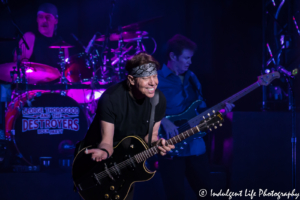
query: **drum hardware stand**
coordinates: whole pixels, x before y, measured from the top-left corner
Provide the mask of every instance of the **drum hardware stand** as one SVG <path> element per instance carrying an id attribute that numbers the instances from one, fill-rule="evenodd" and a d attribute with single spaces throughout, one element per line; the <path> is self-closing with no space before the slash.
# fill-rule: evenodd
<path id="1" fill-rule="evenodd" d="M 65 69 L 65 62 L 64 57 L 63 48 L 60 47 L 59 52 L 59 59 L 61 59 L 61 62 L 59 63 L 61 67 L 61 76 L 60 83 L 65 84 L 67 84 L 67 80 L 64 73 Z"/>
<path id="2" fill-rule="evenodd" d="M 14 75 L 19 73 L 16 71 L 16 67 L 13 67 L 13 71 L 10 72 L 11 80 L 12 78 L 12 83 L 15 83 L 14 76 Z"/>
<path id="3" fill-rule="evenodd" d="M 107 48 L 108 53 L 107 54 L 108 60 L 105 55 L 104 57 L 102 65 L 101 63 L 100 66 L 100 70 L 101 74 L 100 78 L 100 82 L 107 82 L 105 81 L 111 82 L 112 81 L 111 76 L 112 78 L 111 65 L 111 49 L 109 44 L 110 38 L 110 33 L 112 29 L 112 21 L 113 11 L 115 6 L 116 0 L 111 0 L 111 5 L 112 3 L 111 9 L 109 13 L 109 21 L 105 36 L 105 38 L 102 50 L 100 56 L 101 59 L 103 54 L 103 53 Z M 108 68 L 109 72 L 108 73 L 109 76 L 106 81 L 104 75 L 103 73 L 104 71 L 103 69 L 107 70 Z"/>
<path id="4" fill-rule="evenodd" d="M 117 52 L 116 53 L 119 60 L 117 64 L 117 68 L 115 68 L 115 73 L 117 73 L 119 80 L 122 80 L 123 78 L 123 72 L 124 74 L 122 65 L 123 59 L 123 46 L 124 48 L 123 41 L 123 37 L 121 33 L 121 38 L 118 42 L 118 49 L 121 51 Z"/>
<path id="5" fill-rule="evenodd" d="M 95 86 L 98 82 L 98 78 L 96 72 L 97 71 L 96 68 L 96 62 L 95 62 L 96 60 L 98 64 L 98 59 L 95 59 L 99 57 L 99 54 L 97 48 L 95 51 L 96 55 L 92 56 L 94 55 L 91 55 L 91 61 L 93 68 L 93 73 L 92 82 L 92 86 Z M 94 87 L 91 88 L 94 89 Z"/>
<path id="6" fill-rule="evenodd" d="M 141 39 L 138 39 L 137 41 L 136 54 L 139 54 L 142 50 L 141 49 L 141 45 L 140 47 L 141 43 Z"/>

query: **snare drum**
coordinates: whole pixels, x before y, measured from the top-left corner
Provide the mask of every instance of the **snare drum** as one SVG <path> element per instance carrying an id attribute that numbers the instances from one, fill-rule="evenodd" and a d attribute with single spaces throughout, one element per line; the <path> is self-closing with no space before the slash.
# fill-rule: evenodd
<path id="1" fill-rule="evenodd" d="M 9 106 L 5 116 L 6 124 L 6 139 L 13 141 L 17 155 L 31 165 L 39 165 L 39 161 L 40 157 L 51 157 L 51 161 L 54 165 L 58 164 L 60 158 L 72 157 L 76 142 L 82 140 L 84 137 L 88 128 L 88 125 L 86 117 L 80 105 L 73 99 L 60 93 L 51 93 L 47 91 L 31 91 L 26 94 L 18 96 Z"/>

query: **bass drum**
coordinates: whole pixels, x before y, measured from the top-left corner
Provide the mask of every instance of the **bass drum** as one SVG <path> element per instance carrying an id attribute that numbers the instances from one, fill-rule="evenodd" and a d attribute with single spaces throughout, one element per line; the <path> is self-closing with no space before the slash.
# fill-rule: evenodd
<path id="1" fill-rule="evenodd" d="M 26 94 L 21 95 L 14 100 L 10 105 L 5 117 L 6 121 L 6 139 L 13 141 L 16 150 L 17 156 L 25 160 L 26 163 L 30 165 L 40 165 L 40 158 L 46 157 L 51 158 L 51 166 L 58 166 L 59 159 L 69 158 L 73 156 L 76 143 L 84 138 L 88 128 L 88 125 L 86 117 L 83 111 L 77 102 L 70 97 L 61 95 L 61 93 L 51 93 L 43 91 L 31 91 Z"/>

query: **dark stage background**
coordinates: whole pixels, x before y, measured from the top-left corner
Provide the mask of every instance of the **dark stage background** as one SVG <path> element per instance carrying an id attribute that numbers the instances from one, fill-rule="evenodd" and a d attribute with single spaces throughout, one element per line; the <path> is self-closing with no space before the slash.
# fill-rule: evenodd
<path id="1" fill-rule="evenodd" d="M 141 28 L 157 41 L 157 50 L 153 55 L 162 65 L 166 60 L 165 52 L 167 40 L 178 33 L 186 36 L 198 44 L 198 48 L 192 60 L 193 63 L 190 68 L 197 76 L 203 87 L 203 93 L 209 108 L 255 82 L 261 73 L 262 63 L 262 2 L 258 0 L 254 1 L 233 0 L 116 0 L 112 21 L 112 29 L 133 23 L 161 16 L 162 18 Z M 224 174 L 213 179 L 219 184 L 215 188 L 226 188 L 230 185 L 237 190 L 249 186 L 257 190 L 255 183 L 262 183 L 260 187 L 266 187 L 271 179 L 267 176 L 274 176 L 281 170 L 287 171 L 291 170 L 291 157 L 290 144 L 291 130 L 282 128 L 289 125 L 289 114 L 281 115 L 277 113 L 275 118 L 271 112 L 267 114 L 260 112 L 262 101 L 262 89 L 259 88 L 235 103 L 234 111 L 244 111 L 237 114 L 233 113 L 229 118 L 234 119 L 232 124 L 228 118 L 224 127 L 208 136 L 208 146 L 213 170 Z M 108 23 L 108 17 L 111 4 L 110 0 L 52 0 L 47 1 L 37 0 L 9 0 L 10 7 L 17 23 L 23 32 L 31 31 L 36 29 L 36 14 L 38 6 L 43 3 L 48 2 L 55 4 L 58 8 L 59 17 L 58 34 L 67 42 L 77 47 L 70 50 L 70 56 L 84 51 L 72 37 L 71 33 L 75 34 L 86 46 L 96 32 L 105 33 Z M 16 37 L 16 31 L 4 6 L 0 3 L 0 37 Z M 13 61 L 13 52 L 17 42 L 0 42 L 0 64 Z M 265 146 L 263 141 L 269 141 L 268 152 L 273 148 L 280 154 L 278 162 L 282 165 L 276 166 L 267 165 L 275 161 L 269 162 L 264 159 Z M 281 189 L 289 190 L 291 182 L 291 173 L 281 173 L 279 183 L 272 188 L 276 189 L 281 184 L 285 186 Z M 145 39 L 146 48 L 151 52 L 154 44 Z M 266 170 L 273 168 L 268 175 L 263 177 L 264 171 L 257 166 L 265 166 Z M 271 131 L 260 121 L 265 119 L 268 126 L 276 125 Z M 39 174 L 35 180 L 42 180 L 49 175 Z M 3 182 L 1 187 L 7 189 L 13 182 L 7 184 Z M 246 147 L 249 143 L 253 144 L 252 149 L 248 151 Z M 284 151 L 280 151 L 281 145 L 280 141 L 284 141 Z M 157 198 L 156 193 L 152 193 L 149 198 Z M 253 168 L 249 168 L 249 162 L 256 169 L 250 173 Z M 27 177 L 23 175 L 22 180 L 25 184 Z M 260 137 L 267 132 L 270 137 Z M 273 132 L 275 140 L 269 140 Z M 240 137 L 239 134 L 247 134 L 247 137 Z M 10 192 L 4 191 L 9 196 L 14 196 Z M 287 103 L 282 110 L 287 111 Z M 152 187 L 150 183 L 144 183 L 148 187 Z M 55 176 L 51 176 L 53 180 L 59 179 Z M 116 47 L 117 43 L 112 43 L 112 47 Z M 247 111 L 259 111 L 254 114 Z M 280 124 L 282 115 L 284 123 Z M 8 178 L 8 175 L 2 175 L 3 178 Z M 64 186 L 61 190 L 70 189 Z M 300 24 L 300 18 L 298 14 L 297 19 Z M 65 184 L 71 183 L 69 178 Z M 235 170 L 232 176 L 231 168 Z M 250 180 L 250 185 L 245 183 Z M 15 174 L 12 180 L 16 180 Z M 247 126 L 253 128 L 248 130 Z M 244 133 L 243 128 L 248 131 Z M 264 160 L 264 163 L 257 163 Z M 145 189 L 145 192 L 152 192 Z M 252 133 L 254 137 L 249 137 Z M 251 179 L 256 175 L 255 179 Z"/>
<path id="2" fill-rule="evenodd" d="M 261 1 L 215 0 L 179 0 L 175 1 L 167 0 L 163 1 L 155 0 L 148 1 L 128 0 L 117 0 L 115 6 L 112 19 L 112 29 L 136 22 L 162 16 L 163 18 L 153 23 L 145 25 L 143 30 L 148 31 L 150 36 L 154 37 L 158 45 L 154 57 L 162 64 L 166 61 L 165 57 L 166 41 L 178 33 L 185 35 L 197 43 L 198 47 L 192 61 L 191 70 L 195 72 L 203 86 L 203 93 L 209 106 L 216 104 L 256 81 L 256 77 L 261 74 L 261 60 L 262 54 L 261 45 L 262 39 L 261 5 Z M 24 32 L 36 30 L 36 12 L 39 5 L 45 2 L 51 2 L 58 7 L 59 16 L 58 33 L 67 42 L 77 46 L 76 50 L 71 48 L 71 55 L 82 51 L 80 47 L 70 34 L 74 33 L 86 46 L 93 35 L 97 32 L 105 33 L 107 27 L 109 11 L 111 7 L 111 1 L 107 0 L 94 1 L 90 0 L 60 1 L 55 0 L 49 1 L 9 0 L 10 6 L 17 23 Z M 236 103 L 236 110 L 259 110 L 261 102 L 261 89 L 259 89 Z M 14 37 L 16 32 L 3 5 L 0 5 L 0 37 Z M 0 47 L 0 63 L 11 62 L 13 58 L 12 53 L 17 43 L 12 42 L 1 42 Z M 146 39 L 145 44 L 151 53 L 154 45 Z M 111 44 L 116 46 L 116 42 Z"/>

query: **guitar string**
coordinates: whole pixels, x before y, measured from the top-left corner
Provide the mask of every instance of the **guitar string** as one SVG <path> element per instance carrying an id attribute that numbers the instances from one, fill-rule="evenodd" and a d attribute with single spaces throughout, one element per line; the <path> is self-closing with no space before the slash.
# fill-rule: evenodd
<path id="1" fill-rule="evenodd" d="M 233 100 L 235 101 L 235 99 L 239 97 L 242 93 L 247 93 L 243 95 L 245 95 L 250 92 L 257 88 L 259 86 L 255 87 L 252 86 L 256 86 L 257 83 L 255 83 L 251 85 L 237 93 L 225 100 L 209 109 L 210 110 L 217 110 L 217 108 L 221 105 L 219 104 L 224 104 L 225 102 L 229 102 Z M 178 129 L 179 132 L 182 132 L 190 128 L 191 128 L 189 124 L 188 123 L 187 121 L 186 123 L 182 124 Z"/>
<path id="2" fill-rule="evenodd" d="M 127 166 L 129 166 L 126 164 L 132 164 L 129 159 L 128 159 L 124 161 L 118 164 L 117 163 L 118 168 L 122 169 Z M 95 175 L 99 178 L 103 178 L 107 176 L 108 175 L 106 171 L 103 171 Z M 117 171 L 115 167 L 116 166 L 113 166 L 109 168 L 108 171 L 111 172 Z M 146 158 L 146 159 L 149 158 L 148 155 L 145 155 L 144 154 L 143 159 Z M 134 161 L 138 163 L 138 162 L 135 157 L 134 155 L 133 160 Z M 141 154 L 144 152 L 140 152 L 142 153 L 136 154 L 137 155 Z M 149 151 L 148 150 L 151 150 L 149 149 L 147 150 L 145 151 L 151 152 Z M 155 154 L 157 153 L 156 151 Z"/>
<path id="3" fill-rule="evenodd" d="M 249 88 L 253 86 L 252 85 L 243 90 L 232 96 L 231 99 L 233 100 L 239 96 L 240 94 L 245 92 L 248 93 L 257 88 L 251 88 L 251 89 Z M 178 129 L 179 132 L 183 132 L 188 129 L 191 128 L 189 124 L 186 122 L 178 128 Z M 122 169 L 123 167 L 127 166 L 128 163 L 131 163 L 129 159 L 126 160 L 118 164 L 118 167 Z M 106 171 L 105 171 L 98 173 L 99 177 L 104 177 L 108 175 Z M 136 155 L 137 156 L 141 156 L 142 158 L 143 161 L 145 156 L 147 160 L 149 157 L 147 155 L 143 155 L 143 152 L 140 153 Z M 113 166 L 108 169 L 110 173 L 111 172 L 116 171 L 115 167 Z M 218 104 L 210 109 L 211 110 L 215 109 L 213 108 L 219 106 L 219 104 Z M 136 161 L 137 162 L 136 158 L 134 155 L 134 161 Z M 174 138 L 173 136 L 170 140 Z M 145 151 L 146 153 L 149 149 Z M 150 152 L 150 156 L 151 154 L 153 152 Z M 183 140 L 179 141 L 181 142 Z M 225 101 L 221 102 L 222 103 Z M 254 84 L 256 84 L 255 82 Z M 181 139 L 183 138 L 179 138 Z M 190 138 L 190 135 L 189 136 Z"/>
<path id="4" fill-rule="evenodd" d="M 139 153 L 132 157 L 133 160 L 131 161 L 139 163 L 138 162 L 137 157 L 138 159 L 142 158 L 141 161 L 147 160 L 149 158 L 158 153 L 158 152 L 157 148 L 154 148 L 152 147 L 140 153 Z M 126 160 L 118 164 L 117 163 L 117 168 L 114 166 L 113 166 L 109 168 L 108 167 L 108 171 L 109 173 L 114 172 L 119 170 L 116 168 L 122 169 L 127 166 L 129 165 L 127 164 L 132 164 L 130 160 L 131 159 L 126 159 Z M 96 177 L 101 179 L 108 176 L 109 175 L 107 172 L 107 171 L 103 171 L 97 174 L 96 173 Z M 201 123 L 203 124 L 199 124 L 201 130 L 201 126 L 206 123 Z M 181 140 L 185 138 L 182 134 L 183 138 L 180 137 L 179 139 Z M 188 133 L 188 131 L 186 131 L 190 138 L 190 133 Z M 172 138 L 168 140 L 173 140 L 173 138 Z"/>
<path id="5" fill-rule="evenodd" d="M 153 148 L 150 148 L 138 154 L 137 154 L 133 157 L 133 161 L 138 162 L 136 157 L 140 157 L 143 159 L 140 161 L 146 160 L 150 157 L 154 155 L 158 153 L 157 149 Z M 117 163 L 118 168 L 122 169 L 128 165 L 129 164 L 133 164 L 130 161 L 130 159 L 128 159 L 124 161 L 118 164 Z M 100 179 L 108 176 L 108 173 L 105 171 L 99 172 L 101 173 L 96 174 L 97 178 L 101 178 Z M 113 172 L 118 171 L 115 166 L 113 166 L 108 169 L 109 173 Z M 201 126 L 204 124 L 204 123 L 200 124 L 198 125 Z M 191 135 L 187 132 L 190 138 Z M 184 138 L 180 138 L 181 141 Z M 172 137 L 170 140 L 173 139 Z M 153 153 L 154 150 L 154 154 Z M 151 156 L 148 156 L 149 155 Z"/>
<path id="6" fill-rule="evenodd" d="M 135 154 L 137 155 L 133 157 L 132 156 L 133 160 L 133 161 L 138 162 L 136 158 L 136 157 L 137 156 L 141 156 L 143 154 L 142 158 L 145 159 L 145 158 L 148 159 L 149 157 L 148 155 L 152 156 L 153 152 L 150 150 L 153 148 L 149 149 L 148 149 L 144 152 L 142 152 L 138 154 Z M 128 159 L 124 161 L 118 164 L 117 163 L 118 168 L 122 169 L 128 165 L 126 164 L 133 164 L 130 161 L 130 159 Z M 98 178 L 102 178 L 107 176 L 108 175 L 106 171 L 103 171 L 98 174 L 97 175 Z M 116 166 L 113 166 L 109 168 L 108 171 L 111 172 L 117 171 L 115 167 Z M 157 150 L 153 149 L 155 155 L 156 153 L 157 155 Z M 145 155 L 145 152 L 149 153 Z"/>
<path id="7" fill-rule="evenodd" d="M 136 156 L 132 157 L 134 162 L 138 162 L 136 157 L 139 156 L 142 158 L 141 161 L 147 160 L 150 157 L 158 153 L 157 148 L 150 148 L 145 151 L 135 155 Z M 128 159 L 116 165 L 121 169 L 122 169 L 127 166 L 129 165 L 127 164 L 132 164 L 129 159 Z M 101 178 L 100 179 L 105 177 L 109 174 L 105 171 L 99 172 L 101 173 L 96 174 L 97 178 Z M 109 173 L 116 171 L 117 171 L 114 165 L 108 169 Z M 147 151 L 147 155 L 146 153 Z"/>

